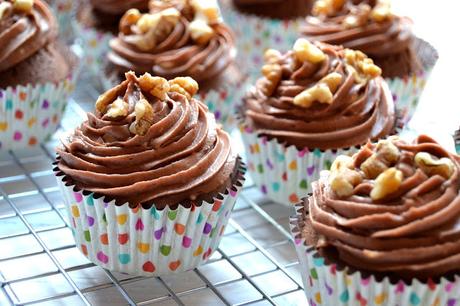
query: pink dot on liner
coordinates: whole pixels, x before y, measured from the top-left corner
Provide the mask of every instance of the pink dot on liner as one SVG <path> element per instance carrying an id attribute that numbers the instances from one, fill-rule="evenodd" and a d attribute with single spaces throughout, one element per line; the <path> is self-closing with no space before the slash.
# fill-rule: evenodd
<path id="1" fill-rule="evenodd" d="M 184 248 L 188 248 L 190 247 L 192 243 L 192 239 L 190 237 L 184 236 L 183 239 L 182 244 Z"/>
<path id="2" fill-rule="evenodd" d="M 82 202 L 83 198 L 81 194 L 76 192 L 75 191 L 74 196 L 75 200 L 79 203 Z"/>
<path id="3" fill-rule="evenodd" d="M 23 137 L 21 133 L 17 131 L 14 133 L 13 139 L 16 141 L 20 141 L 22 138 Z"/>

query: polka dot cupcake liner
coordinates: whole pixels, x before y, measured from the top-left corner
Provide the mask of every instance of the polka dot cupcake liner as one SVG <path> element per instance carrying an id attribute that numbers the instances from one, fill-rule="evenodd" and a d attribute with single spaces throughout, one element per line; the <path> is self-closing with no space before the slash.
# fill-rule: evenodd
<path id="1" fill-rule="evenodd" d="M 233 8 L 232 0 L 220 0 L 221 9 L 224 20 L 232 29 L 235 33 L 238 52 L 238 61 L 240 65 L 250 77 L 253 81 L 260 76 L 260 69 L 263 64 L 263 55 L 266 50 L 270 48 L 274 48 L 280 51 L 286 51 L 290 50 L 299 36 L 301 26 L 303 19 L 301 18 L 293 20 L 279 20 L 260 17 L 242 13 Z"/>
<path id="2" fill-rule="evenodd" d="M 4 89 L 0 89 L 0 151 L 19 149 L 36 146 L 48 140 L 57 129 L 67 105 L 68 98 L 75 88 L 79 70 L 77 65 L 71 75 L 61 82 L 56 84 L 52 83 L 33 85 L 10 87 Z"/>
<path id="3" fill-rule="evenodd" d="M 308 193 L 312 191 L 310 183 L 318 179 L 322 170 L 329 170 L 332 163 L 338 155 L 351 155 L 357 152 L 358 148 L 354 147 L 343 149 L 322 151 L 318 149 L 312 150 L 306 149 L 300 150 L 293 146 L 288 146 L 281 144 L 275 139 L 269 140 L 265 136 L 260 136 L 254 131 L 248 127 L 240 126 L 240 128 L 246 153 L 248 169 L 251 176 L 254 182 L 265 195 L 274 201 L 288 206 L 292 206 Z"/>
<path id="4" fill-rule="evenodd" d="M 102 197 L 98 197 L 91 193 L 77 190 L 73 185 L 67 186 L 63 174 L 55 170 L 60 188 L 63 194 L 73 234 L 78 248 L 92 262 L 108 270 L 139 276 L 158 276 L 191 270 L 208 260 L 211 255 L 218 247 L 237 197 L 243 185 L 245 168 L 240 168 L 238 181 L 227 191 L 214 198 L 212 202 L 204 202 L 199 206 L 193 205 L 188 208 L 179 205 L 177 209 L 165 208 L 160 210 L 153 207 L 149 209 L 138 208 L 132 209 L 126 204 L 118 206 L 112 201 L 107 201 Z"/>
<path id="5" fill-rule="evenodd" d="M 53 10 L 53 12 L 57 19 L 59 26 L 59 35 L 62 40 L 66 42 L 72 42 L 75 38 L 75 32 L 74 25 L 73 21 L 75 17 L 76 3 L 78 1 L 72 0 L 50 0 L 48 2 Z"/>
<path id="6" fill-rule="evenodd" d="M 291 232 L 294 238 L 296 251 L 300 262 L 302 278 L 306 295 L 310 306 L 317 306 L 321 305 L 328 306 L 413 306 L 460 306 L 460 276 L 456 276 L 452 279 L 441 278 L 437 281 L 430 280 L 423 282 L 416 279 L 409 283 L 402 281 L 390 281 L 389 277 L 378 280 L 373 276 L 365 277 L 359 272 L 350 273 L 345 269 L 339 269 L 336 264 L 328 262 L 316 252 L 315 248 L 307 245 L 299 230 L 303 221 L 302 213 L 304 208 L 302 204 L 296 206 L 297 215 L 291 218 Z"/>
<path id="7" fill-rule="evenodd" d="M 385 79 L 393 96 L 397 110 L 401 116 L 401 120 L 403 124 L 407 124 L 411 119 L 415 113 L 417 107 L 426 84 L 437 61 L 438 57 L 437 51 L 427 42 L 421 39 L 417 38 L 415 45 L 415 49 L 421 59 L 424 69 L 418 72 L 403 78 L 387 78 Z"/>

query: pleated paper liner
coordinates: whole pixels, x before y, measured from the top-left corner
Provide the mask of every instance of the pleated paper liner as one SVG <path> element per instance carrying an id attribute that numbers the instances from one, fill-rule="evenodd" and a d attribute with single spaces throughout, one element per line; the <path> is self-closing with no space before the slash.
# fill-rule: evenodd
<path id="1" fill-rule="evenodd" d="M 240 161 L 236 180 L 233 186 L 214 198 L 212 202 L 203 202 L 199 205 L 192 204 L 189 208 L 179 205 L 175 210 L 167 206 L 162 210 L 156 209 L 154 204 L 150 209 L 138 208 L 130 208 L 128 204 L 116 205 L 114 200 L 109 200 L 89 192 L 77 189 L 75 185 L 66 182 L 67 178 L 56 166 L 54 170 L 57 177 L 59 186 L 64 196 L 64 200 L 76 244 L 80 251 L 92 262 L 108 270 L 139 276 L 158 276 L 191 270 L 205 262 L 217 248 L 221 239 L 238 195 L 242 188 L 245 170 L 244 166 Z"/>
<path id="2" fill-rule="evenodd" d="M 394 100 L 397 109 L 401 115 L 401 119 L 404 124 L 407 124 L 413 116 L 415 112 L 426 84 L 437 61 L 439 56 L 435 48 L 425 41 L 419 38 L 416 38 L 414 45 L 415 52 L 422 64 L 423 69 L 415 73 L 402 78 L 398 77 L 392 78 L 385 78 L 388 84 Z"/>
<path id="3" fill-rule="evenodd" d="M 74 41 L 75 37 L 74 20 L 76 12 L 77 0 L 50 0 L 46 2 L 48 2 L 53 10 L 53 12 L 58 22 L 59 28 L 59 36 L 61 40 L 70 43 Z"/>
<path id="4" fill-rule="evenodd" d="M 75 63 L 71 72 L 67 78 L 57 83 L 51 83 L 22 86 L 9 87 L 5 89 L 0 89 L 0 151 L 20 149 L 37 146 L 50 138 L 57 129 L 61 120 L 68 102 L 68 98 L 75 88 L 79 72 L 78 55 L 71 54 L 75 56 Z"/>
<path id="5" fill-rule="evenodd" d="M 328 306 L 357 306 L 361 305 L 372 306 L 455 306 L 460 304 L 460 276 L 456 275 L 450 278 L 443 277 L 436 280 L 430 279 L 424 282 L 414 278 L 410 283 L 402 280 L 392 280 L 388 277 L 363 276 L 361 272 L 357 271 L 353 272 L 346 267 L 342 269 L 319 255 L 315 248 L 307 244 L 301 233 L 304 222 L 303 217 L 304 205 L 301 203 L 296 205 L 296 216 L 291 218 L 290 226 L 301 268 L 301 272 L 305 293 L 311 306 L 323 305 Z"/>
<path id="6" fill-rule="evenodd" d="M 260 69 L 263 64 L 263 54 L 268 48 L 273 48 L 283 52 L 291 49 L 295 42 L 299 37 L 299 30 L 304 19 L 300 18 L 292 20 L 282 20 L 266 18 L 248 14 L 242 13 L 235 9 L 232 4 L 232 0 L 220 0 L 221 10 L 225 23 L 229 25 L 235 33 L 238 50 L 238 60 L 241 64 L 241 69 L 245 69 L 252 81 L 260 75 Z"/>
<path id="7" fill-rule="evenodd" d="M 322 150 L 305 148 L 301 150 L 292 145 L 288 146 L 284 143 L 280 143 L 277 139 L 269 139 L 265 136 L 258 135 L 257 131 L 245 125 L 240 118 L 239 126 L 246 152 L 246 159 L 249 172 L 254 182 L 265 195 L 276 202 L 290 207 L 299 202 L 299 200 L 311 191 L 311 183 L 319 179 L 321 170 L 329 170 L 336 157 L 340 155 L 346 155 L 351 156 L 359 150 L 361 145 L 338 149 L 330 150 Z M 403 124 L 398 115 L 394 132 L 390 135 L 397 135 L 402 131 Z"/>
<path id="8" fill-rule="evenodd" d="M 460 155 L 460 129 L 456 131 L 455 132 L 455 133 L 453 137 L 454 139 L 456 152 Z"/>

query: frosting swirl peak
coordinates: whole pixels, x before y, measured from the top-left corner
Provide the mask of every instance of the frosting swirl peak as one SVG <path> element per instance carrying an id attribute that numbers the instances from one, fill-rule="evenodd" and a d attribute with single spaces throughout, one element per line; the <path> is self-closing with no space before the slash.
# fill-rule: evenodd
<path id="1" fill-rule="evenodd" d="M 311 43 L 304 39 L 299 39 L 292 50 L 284 54 L 274 50 L 268 50 L 265 55 L 266 65 L 261 69 L 264 77 L 260 78 L 245 98 L 244 109 L 246 123 L 260 134 L 300 148 L 337 149 L 363 144 L 369 140 L 383 137 L 392 132 L 395 125 L 394 105 L 387 86 L 379 75 L 381 71 L 363 53 L 321 43 Z"/>
<path id="2" fill-rule="evenodd" d="M 2 47 L 0 51 L 0 71 L 4 71 L 14 66 L 30 57 L 45 46 L 55 40 L 57 36 L 57 23 L 46 3 L 40 0 L 31 0 L 27 1 L 0 1 L 0 44 Z"/>
<path id="3" fill-rule="evenodd" d="M 229 135 L 217 127 L 213 115 L 208 113 L 206 106 L 192 97 L 198 89 L 197 83 L 191 78 L 178 78 L 169 81 L 146 74 L 138 78 L 133 72 L 126 73 L 126 80 L 101 96 L 96 103 L 96 114 L 88 113 L 88 119 L 58 149 L 58 168 L 79 188 L 115 199 L 117 204 L 129 202 L 130 206 L 148 206 L 154 203 L 158 209 L 163 205 L 175 205 L 189 201 L 198 201 L 203 197 L 223 191 L 230 183 L 236 167 L 236 157 L 231 150 Z"/>
<path id="4" fill-rule="evenodd" d="M 322 250 L 331 246 L 338 251 L 340 260 L 351 266 L 365 271 L 391 273 L 404 278 L 424 278 L 442 276 L 449 272 L 458 271 L 460 264 L 460 172 L 459 156 L 449 153 L 428 136 L 419 136 L 415 143 L 408 143 L 396 137 L 374 144 L 368 144 L 351 158 L 343 156 L 338 158 L 331 167 L 331 171 L 324 172 L 321 179 L 313 184 L 313 195 L 306 201 L 310 211 L 308 219 L 319 238 L 316 247 Z"/>

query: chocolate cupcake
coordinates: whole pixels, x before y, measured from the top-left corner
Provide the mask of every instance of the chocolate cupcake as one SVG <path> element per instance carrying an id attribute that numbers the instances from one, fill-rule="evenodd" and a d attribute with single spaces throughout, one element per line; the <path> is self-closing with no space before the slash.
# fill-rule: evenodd
<path id="1" fill-rule="evenodd" d="M 327 305 L 335 305 L 347 298 L 347 303 L 354 304 L 360 301 L 379 301 L 377 305 L 414 305 L 414 300 L 420 305 L 452 305 L 450 301 L 458 299 L 460 263 L 459 223 L 460 219 L 460 158 L 444 149 L 428 136 L 421 135 L 412 144 L 395 137 L 373 144 L 369 143 L 352 157 L 340 156 L 335 160 L 330 171 L 325 171 L 317 182 L 313 182 L 313 194 L 298 205 L 297 216 L 292 224 L 299 258 L 301 258 L 303 277 L 308 298 L 314 302 L 320 299 Z"/>
<path id="2" fill-rule="evenodd" d="M 321 170 L 328 169 L 337 152 L 352 153 L 356 147 L 365 143 L 370 139 L 381 139 L 395 132 L 396 118 L 392 97 L 385 82 L 380 76 L 381 70 L 361 52 L 316 42 L 312 43 L 304 39 L 299 39 L 295 44 L 293 50 L 283 54 L 274 50 L 268 50 L 265 55 L 266 64 L 262 68 L 263 75 L 250 90 L 244 99 L 241 111 L 241 119 L 243 138 L 248 154 L 249 168 L 256 183 L 267 195 L 278 202 L 295 204 L 304 191 L 309 190 L 309 183 L 318 178 Z"/>
<path id="3" fill-rule="evenodd" d="M 88 114 L 88 120 L 75 130 L 57 151 L 57 164 L 55 169 L 71 218 L 78 247 L 91 261 L 108 269 L 138 275 L 159 275 L 192 269 L 208 258 L 217 247 L 238 192 L 242 186 L 244 170 L 238 157 L 231 147 L 229 135 L 216 126 L 215 120 L 204 104 L 193 98 L 199 87 L 191 77 L 179 77 L 169 81 L 160 77 L 153 77 L 147 73 L 139 77 L 130 71 L 123 82 L 100 96 L 96 103 L 96 112 Z"/>
<path id="4" fill-rule="evenodd" d="M 244 78 L 235 64 L 236 51 L 233 32 L 223 23 L 218 5 L 193 1 L 173 1 L 169 2 L 153 1 L 150 4 L 150 13 L 142 14 L 138 9 L 130 9 L 122 18 L 120 24 L 120 32 L 117 37 L 110 41 L 111 50 L 108 55 L 109 62 L 107 70 L 110 74 L 115 74 L 115 78 L 108 78 L 109 83 L 117 83 L 122 77 L 126 71 L 132 70 L 139 74 L 147 72 L 167 78 L 172 78 L 183 75 L 187 75 L 193 78 L 199 83 L 204 101 L 215 114 L 220 122 L 226 123 L 233 114 L 233 101 L 237 99 L 238 89 Z"/>
<path id="5" fill-rule="evenodd" d="M 233 0 L 233 3 L 238 10 L 245 13 L 252 14 L 264 17 L 279 19 L 290 19 L 294 18 L 307 16 L 310 12 L 312 6 L 313 0 Z"/>
<path id="6" fill-rule="evenodd" d="M 77 57 L 66 47 L 57 41 L 58 27 L 55 18 L 47 4 L 39 0 L 27 0 L 25 1 L 4 1 L 0 3 L 0 41 L 2 48 L 0 55 L 0 71 L 2 75 L 0 82 L 1 91 L 0 104 L 4 106 L 4 111 L 0 112 L 0 149 L 12 149 L 36 145 L 48 138 L 55 130 L 59 122 L 66 104 L 66 98 L 73 88 L 75 79 L 72 75 L 76 67 Z M 37 127 L 41 124 L 41 128 Z"/>
<path id="7" fill-rule="evenodd" d="M 398 107 L 408 113 L 405 117 L 405 121 L 409 120 L 412 115 L 429 73 L 436 63 L 438 55 L 435 49 L 426 42 L 416 37 L 412 31 L 412 21 L 408 18 L 395 15 L 391 12 L 389 0 L 366 0 L 362 1 L 340 0 L 317 0 L 312 12 L 313 16 L 307 17 L 306 24 L 302 27 L 301 32 L 307 39 L 320 41 L 362 51 L 375 61 L 376 65 L 382 68 L 383 75 L 388 81 Z"/>

